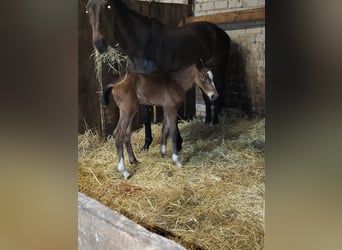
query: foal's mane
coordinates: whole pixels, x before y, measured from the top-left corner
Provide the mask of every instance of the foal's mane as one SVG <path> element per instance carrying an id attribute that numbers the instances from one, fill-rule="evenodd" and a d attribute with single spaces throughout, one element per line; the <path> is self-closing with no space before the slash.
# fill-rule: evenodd
<path id="1" fill-rule="evenodd" d="M 178 85 L 182 85 L 185 82 L 190 82 L 192 81 L 199 70 L 197 69 L 196 65 L 192 65 L 190 66 L 185 68 L 181 70 L 176 71 L 169 75 L 175 80 Z M 193 85 L 193 82 L 192 83 Z"/>

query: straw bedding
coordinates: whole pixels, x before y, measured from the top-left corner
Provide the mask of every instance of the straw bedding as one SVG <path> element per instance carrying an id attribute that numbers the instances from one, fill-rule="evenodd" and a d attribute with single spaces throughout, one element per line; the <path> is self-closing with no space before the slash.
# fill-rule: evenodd
<path id="1" fill-rule="evenodd" d="M 78 173 L 78 190 L 84 193 L 126 216 L 137 223 L 152 231 L 160 234 L 183 245 L 188 249 L 262 249 L 264 241 L 264 198 L 265 186 L 264 149 L 265 136 L 264 129 L 264 120 L 251 120 L 222 118 L 219 125 L 210 126 L 199 120 L 179 123 L 180 132 L 184 140 L 180 158 L 184 168 L 178 168 L 174 165 L 170 156 L 170 147 L 168 143 L 168 157 L 160 158 L 161 124 L 152 125 L 154 140 L 148 152 L 140 151 L 144 142 L 144 129 L 132 133 L 132 143 L 136 156 L 140 163 L 131 166 L 126 158 L 126 165 L 133 176 L 125 181 L 117 169 L 117 159 L 114 139 L 110 137 L 105 140 L 99 138 L 89 130 L 84 134 L 78 137 L 79 168 Z"/>

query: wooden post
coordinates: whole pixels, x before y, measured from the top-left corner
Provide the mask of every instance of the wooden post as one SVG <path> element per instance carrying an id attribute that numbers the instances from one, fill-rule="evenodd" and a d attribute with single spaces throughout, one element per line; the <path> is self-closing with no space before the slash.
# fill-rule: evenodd
<path id="1" fill-rule="evenodd" d="M 106 133 L 106 124 L 104 112 L 101 102 L 101 97 L 103 92 L 102 81 L 102 63 L 101 65 L 101 69 L 100 69 L 98 77 L 99 89 L 97 92 L 99 95 L 99 101 L 100 117 L 100 121 L 101 125 L 100 132 L 101 137 L 105 137 Z"/>

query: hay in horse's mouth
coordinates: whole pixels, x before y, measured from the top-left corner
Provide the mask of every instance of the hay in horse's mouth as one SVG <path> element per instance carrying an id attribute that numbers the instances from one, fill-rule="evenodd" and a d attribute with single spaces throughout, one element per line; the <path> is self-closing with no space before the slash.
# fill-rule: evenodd
<path id="1" fill-rule="evenodd" d="M 84 134 L 79 136 L 78 150 L 79 154 L 78 185 L 79 191 L 86 194 L 117 211 L 150 230 L 160 233 L 156 228 L 165 230 L 164 236 L 176 241 L 189 249 L 223 249 L 262 249 L 264 236 L 264 201 L 265 183 L 264 152 L 254 143 L 265 144 L 264 120 L 258 120 L 230 119 L 226 118 L 220 120 L 220 124 L 210 127 L 199 120 L 195 120 L 188 122 L 180 122 L 179 127 L 184 141 L 181 157 L 185 166 L 181 169 L 177 168 L 169 157 L 160 158 L 161 124 L 153 124 L 152 129 L 154 140 L 148 153 L 140 151 L 144 141 L 144 128 L 132 133 L 132 142 L 133 148 L 140 163 L 131 165 L 127 161 L 127 166 L 132 172 L 132 177 L 128 180 L 124 180 L 117 168 L 115 142 L 112 137 L 105 141 L 99 138 L 89 130 Z M 168 146 L 168 157 L 170 151 Z"/>
<path id="2" fill-rule="evenodd" d="M 106 65 L 108 70 L 108 72 L 110 72 L 114 74 L 121 74 L 123 69 L 126 69 L 127 65 L 127 61 L 128 57 L 127 56 L 122 54 L 119 49 L 119 44 L 117 44 L 113 47 L 109 46 L 106 52 L 101 54 L 95 49 L 93 51 L 91 55 L 90 54 L 90 58 L 93 58 L 94 62 L 95 71 L 97 79 L 99 80 L 101 79 L 102 65 Z"/>

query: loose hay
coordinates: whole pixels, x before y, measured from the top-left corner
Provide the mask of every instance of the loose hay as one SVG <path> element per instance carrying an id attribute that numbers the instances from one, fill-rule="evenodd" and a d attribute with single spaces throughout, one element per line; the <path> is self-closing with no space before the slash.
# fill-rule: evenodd
<path id="1" fill-rule="evenodd" d="M 180 122 L 179 127 L 184 140 L 181 158 L 184 167 L 180 169 L 175 166 L 170 157 L 170 147 L 168 147 L 168 157 L 160 158 L 161 124 L 152 125 L 154 140 L 148 152 L 140 151 L 144 142 L 144 130 L 140 129 L 132 134 L 132 142 L 139 164 L 131 165 L 126 161 L 132 176 L 129 180 L 124 180 L 121 174 L 117 169 L 117 159 L 114 139 L 102 140 L 90 131 L 78 137 L 79 165 L 79 176 L 78 185 L 79 191 L 86 194 L 117 211 L 150 230 L 176 241 L 189 249 L 262 249 L 264 241 L 264 193 L 265 189 L 264 180 L 264 158 L 263 149 L 265 140 L 264 125 L 264 120 L 243 120 L 222 118 L 219 125 L 209 126 L 198 120 L 187 122 Z"/>
<path id="2" fill-rule="evenodd" d="M 113 47 L 109 46 L 107 47 L 107 51 L 101 55 L 95 48 L 89 58 L 93 58 L 94 62 L 94 68 L 96 75 L 97 79 L 100 80 L 102 79 L 101 75 L 102 71 L 102 66 L 103 64 L 107 66 L 107 70 L 115 75 L 116 74 L 121 74 L 122 69 L 126 67 L 127 67 L 128 56 L 126 56 L 120 52 L 119 48 L 119 44 L 117 44 Z"/>

